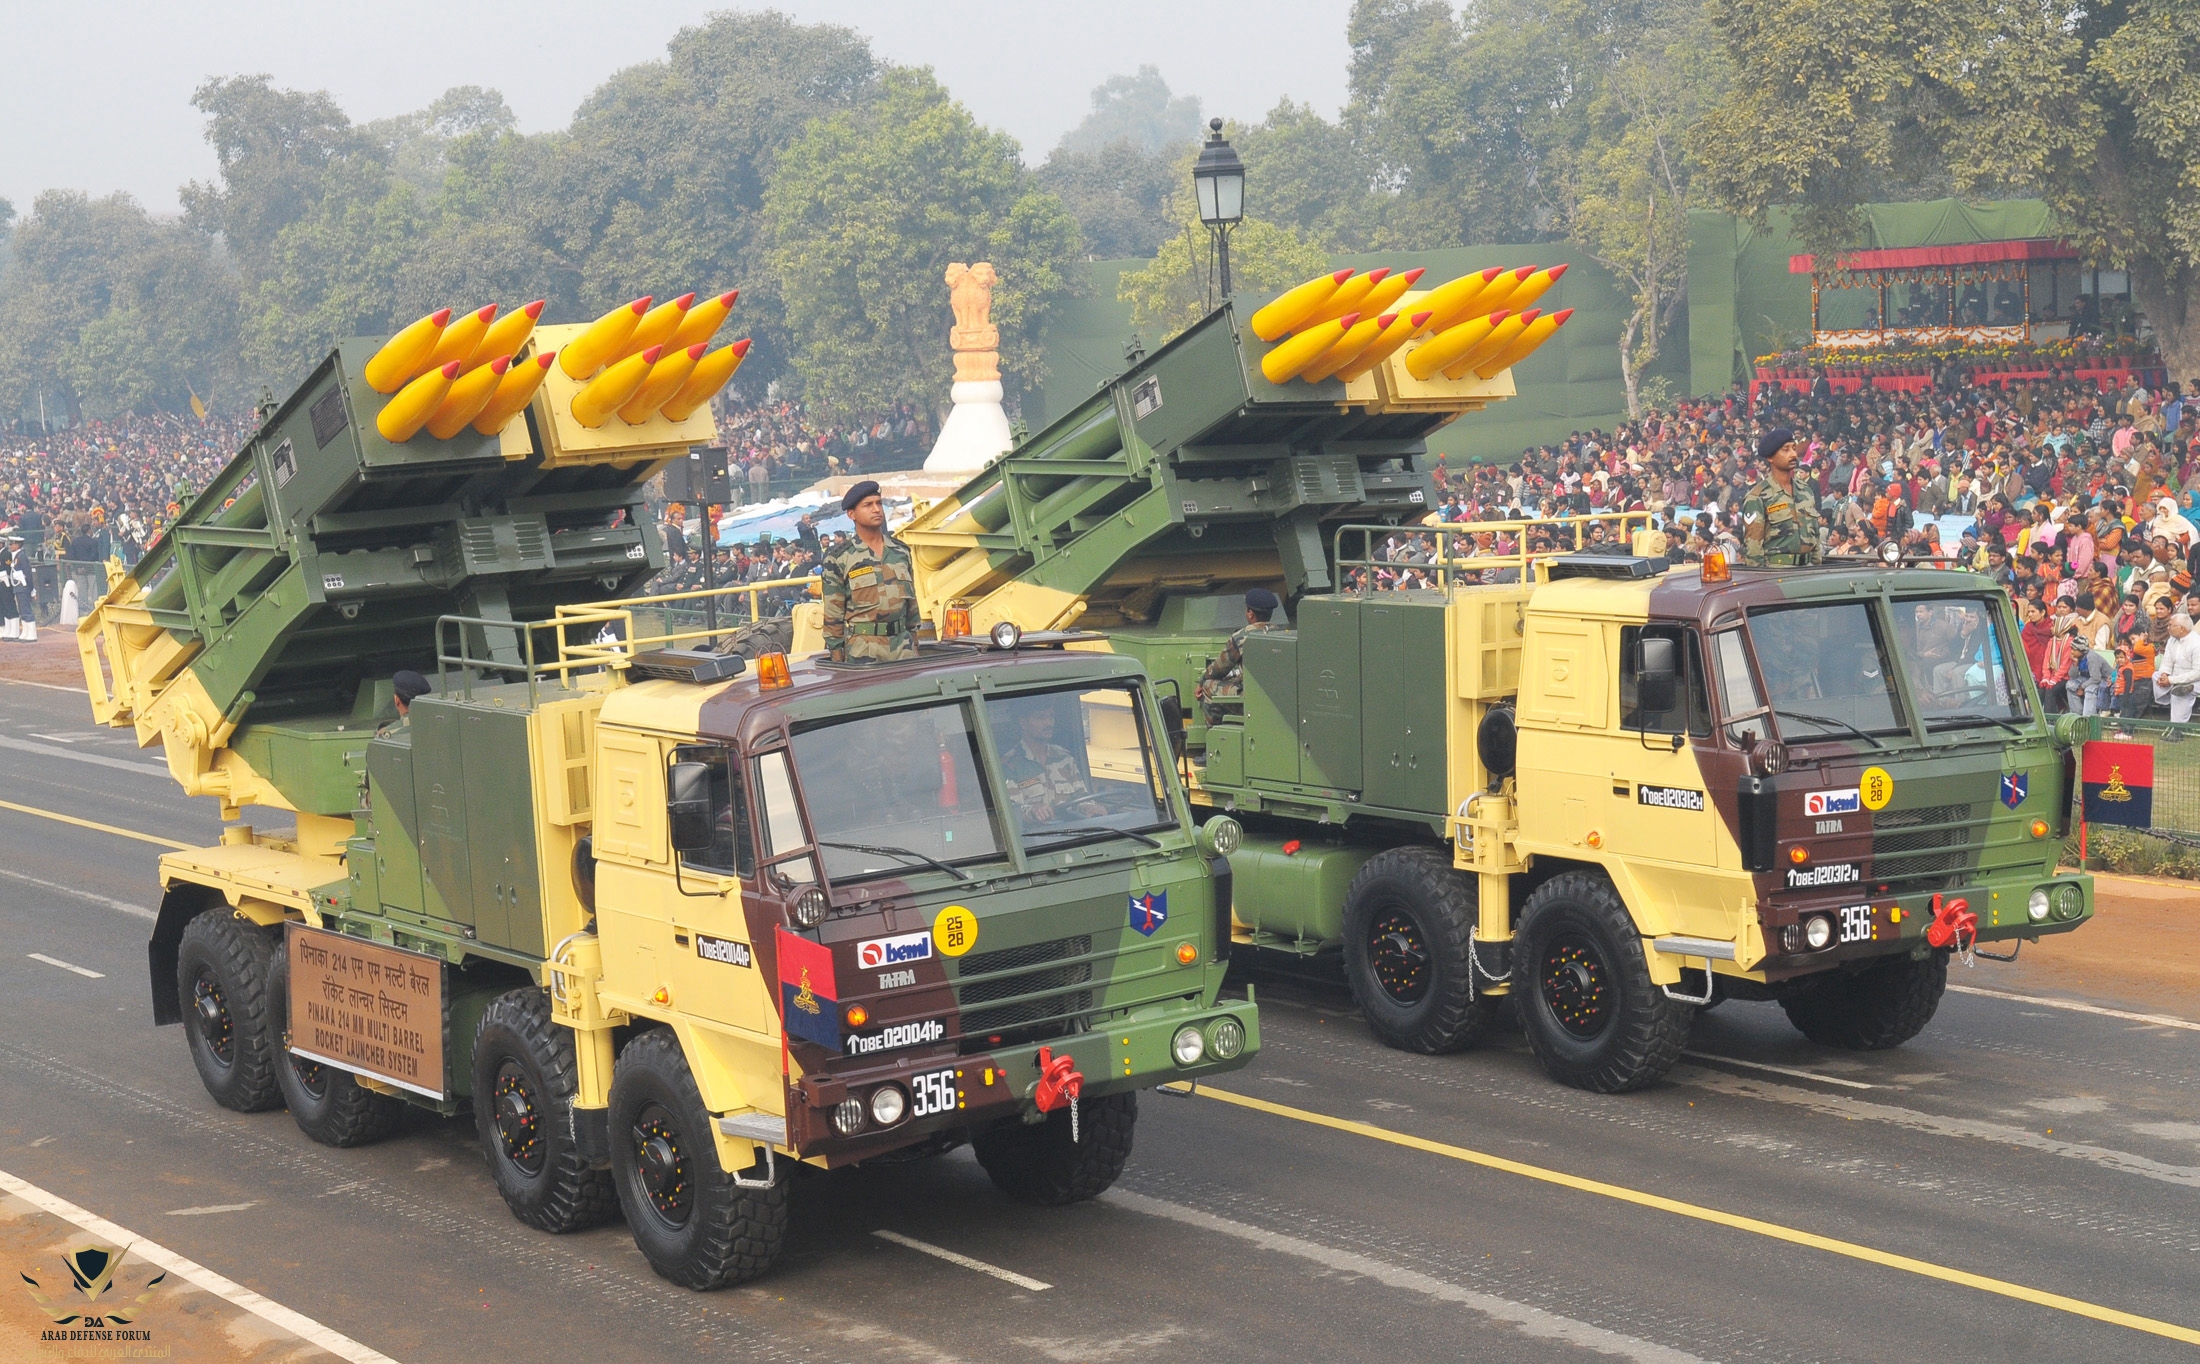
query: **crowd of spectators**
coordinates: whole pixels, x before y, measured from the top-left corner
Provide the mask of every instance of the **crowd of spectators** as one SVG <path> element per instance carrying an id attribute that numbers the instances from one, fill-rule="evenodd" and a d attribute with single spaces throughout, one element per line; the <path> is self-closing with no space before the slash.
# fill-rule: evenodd
<path id="1" fill-rule="evenodd" d="M 66 429 L 42 431 L 36 425 L 11 433 L 0 429 L 0 525 L 22 540 L 32 558 L 97 562 L 113 556 L 133 563 L 196 492 L 212 479 L 250 434 L 250 420 L 211 414 L 207 420 L 159 414 L 90 421 Z"/>
<path id="2" fill-rule="evenodd" d="M 899 403 L 893 411 L 868 421 L 833 423 L 815 419 L 799 404 L 777 398 L 746 405 L 722 397 L 715 409 L 720 436 L 727 448 L 731 504 L 752 505 L 789 494 L 827 477 L 912 468 L 920 464 L 933 443 L 929 417 L 911 403 Z"/>

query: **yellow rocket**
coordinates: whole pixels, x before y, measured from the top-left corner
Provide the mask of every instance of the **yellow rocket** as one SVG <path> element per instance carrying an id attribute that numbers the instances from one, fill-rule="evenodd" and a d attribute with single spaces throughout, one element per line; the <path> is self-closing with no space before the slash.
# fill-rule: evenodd
<path id="1" fill-rule="evenodd" d="M 1292 288 L 1254 313 L 1249 324 L 1254 335 L 1264 342 L 1276 342 L 1310 319 L 1355 273 L 1349 269 L 1344 269 L 1308 281 Z"/>
<path id="2" fill-rule="evenodd" d="M 666 343 L 668 350 L 683 350 L 697 343 L 707 343 L 720 327 L 738 298 L 738 290 L 729 290 L 714 298 L 695 305 L 687 311 L 678 328 Z"/>
<path id="3" fill-rule="evenodd" d="M 450 440 L 476 419 L 494 397 L 502 377 L 510 367 L 511 357 L 508 353 L 488 363 L 463 372 L 453 384 L 426 424 L 426 429 L 437 439 Z"/>
<path id="4" fill-rule="evenodd" d="M 431 370 L 409 382 L 386 403 L 376 417 L 376 430 L 391 443 L 404 443 L 420 430 L 435 412 L 459 375 L 459 364 L 453 361 L 438 369 Z"/>
<path id="5" fill-rule="evenodd" d="M 1368 317 L 1359 321 L 1301 372 L 1299 377 L 1311 383 L 1318 383 L 1328 378 L 1359 357 L 1395 320 L 1395 314 L 1387 314 L 1380 317 Z"/>
<path id="6" fill-rule="evenodd" d="M 1493 356 L 1476 365 L 1475 372 L 1480 378 L 1489 379 L 1523 359 L 1535 350 L 1569 319 L 1575 310 L 1570 308 L 1548 316 L 1538 317 L 1525 328 L 1516 339 Z"/>
<path id="7" fill-rule="evenodd" d="M 600 428 L 616 410 L 630 400 L 646 379 L 661 353 L 661 347 L 653 347 L 637 355 L 630 356 L 611 365 L 573 396 L 570 413 L 583 427 Z"/>
<path id="8" fill-rule="evenodd" d="M 568 377 L 578 380 L 588 378 L 617 354 L 631 337 L 652 300 L 648 295 L 605 313 L 559 352 L 559 367 Z"/>
<path id="9" fill-rule="evenodd" d="M 1357 314 L 1348 314 L 1341 318 L 1313 324 L 1271 349 L 1261 360 L 1261 372 L 1270 383 L 1279 384 L 1286 382 L 1313 363 L 1359 321 Z"/>
<path id="10" fill-rule="evenodd" d="M 1490 330 L 1489 335 L 1442 371 L 1447 379 L 1460 379 L 1509 347 L 1539 315 L 1540 310 L 1530 309 L 1524 312 L 1512 312 Z"/>
<path id="11" fill-rule="evenodd" d="M 1406 369 L 1415 378 L 1426 382 L 1481 344 L 1508 314 L 1501 312 L 1468 320 L 1437 333 L 1406 357 Z"/>
<path id="12" fill-rule="evenodd" d="M 707 344 L 699 342 L 682 351 L 666 350 L 651 367 L 644 381 L 627 402 L 618 409 L 618 415 L 629 425 L 639 425 L 649 420 L 683 385 L 707 351 Z"/>
<path id="13" fill-rule="evenodd" d="M 1333 377 L 1349 382 L 1368 372 L 1402 346 L 1429 321 L 1431 314 L 1426 311 L 1417 311 L 1409 317 L 1393 314 L 1380 335 L 1354 358 L 1336 371 Z"/>
<path id="14" fill-rule="evenodd" d="M 498 311 L 497 305 L 491 304 L 460 317 L 444 330 L 435 348 L 415 373 L 423 373 L 455 362 L 460 364 L 461 372 L 484 339 Z"/>
<path id="15" fill-rule="evenodd" d="M 1501 267 L 1495 267 L 1477 272 L 1472 272 L 1439 286 L 1418 300 L 1416 306 L 1429 311 L 1432 317 L 1428 325 L 1433 332 L 1440 333 L 1467 319 L 1467 309 L 1476 297 L 1501 275 L 1508 273 Z"/>
<path id="16" fill-rule="evenodd" d="M 532 400 L 555 360 L 557 351 L 537 353 L 525 361 L 510 367 L 502 376 L 491 399 L 473 421 L 473 429 L 482 435 L 495 435 Z"/>
<path id="17" fill-rule="evenodd" d="M 696 295 L 693 291 L 651 309 L 641 318 L 627 341 L 612 358 L 615 362 L 654 347 L 663 347 L 670 352 L 669 339 L 677 332 L 694 302 Z"/>
<path id="18" fill-rule="evenodd" d="M 751 348 L 751 338 L 743 338 L 727 346 L 711 352 L 698 361 L 689 377 L 659 411 L 668 421 L 681 422 L 706 403 L 729 382 Z"/>
<path id="19" fill-rule="evenodd" d="M 452 309 L 444 308 L 409 325 L 391 337 L 365 364 L 361 373 L 370 388 L 385 395 L 394 393 L 410 379 L 434 350 L 451 317 Z"/>
<path id="20" fill-rule="evenodd" d="M 500 318 L 488 329 L 465 364 L 468 371 L 502 357 L 516 356 L 531 334 L 545 306 L 544 300 L 537 300 Z"/>

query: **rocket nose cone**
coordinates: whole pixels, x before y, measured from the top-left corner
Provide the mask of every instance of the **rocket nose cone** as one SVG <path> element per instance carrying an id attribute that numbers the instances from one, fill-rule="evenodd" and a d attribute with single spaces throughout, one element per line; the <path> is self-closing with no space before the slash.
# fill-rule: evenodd
<path id="1" fill-rule="evenodd" d="M 497 305 L 491 304 L 478 309 L 475 315 L 479 321 L 485 324 L 492 322 L 496 316 L 498 311 Z"/>
<path id="2" fill-rule="evenodd" d="M 1563 325 L 1573 314 L 1575 310 L 1570 307 L 1552 315 L 1552 319 L 1556 325 Z"/>
<path id="3" fill-rule="evenodd" d="M 532 320 L 538 320 L 546 305 L 546 300 L 538 299 L 527 305 L 521 310 Z"/>
<path id="4" fill-rule="evenodd" d="M 453 361 L 442 367 L 442 372 L 445 378 L 455 380 L 462 370 L 462 361 Z"/>
<path id="5" fill-rule="evenodd" d="M 1550 269 L 1549 276 L 1554 283 L 1570 268 L 1570 263 L 1555 266 Z"/>
<path id="6" fill-rule="evenodd" d="M 708 348 L 707 343 L 698 343 L 687 348 L 687 354 L 691 360 L 700 361 L 706 353 Z"/>
<path id="7" fill-rule="evenodd" d="M 543 352 L 534 357 L 534 362 L 541 368 L 546 370 L 555 362 L 558 351 L 552 350 Z"/>
<path id="8" fill-rule="evenodd" d="M 1348 280 L 1354 273 L 1353 269 L 1347 268 L 1334 272 L 1331 277 L 1333 283 L 1340 286 Z"/>
<path id="9" fill-rule="evenodd" d="M 645 314 L 652 302 L 652 296 L 645 295 L 638 298 L 627 306 L 638 316 Z"/>
<path id="10" fill-rule="evenodd" d="M 1426 271 L 1426 267 L 1417 267 L 1405 273 L 1403 279 L 1409 285 L 1417 281 Z"/>
<path id="11" fill-rule="evenodd" d="M 491 361 L 489 367 L 494 374 L 501 376 L 508 370 L 512 362 L 512 357 L 508 354 Z"/>
<path id="12" fill-rule="evenodd" d="M 731 348 L 737 357 L 744 357 L 750 350 L 752 343 L 751 338 L 743 338 L 732 344 Z"/>
<path id="13" fill-rule="evenodd" d="M 1390 274 L 1390 269 L 1386 267 L 1381 267 L 1370 272 L 1368 277 L 1371 283 L 1379 283 Z"/>
<path id="14" fill-rule="evenodd" d="M 656 363 L 662 353 L 663 346 L 654 346 L 643 352 L 641 357 L 647 365 Z"/>
<path id="15" fill-rule="evenodd" d="M 691 308 L 697 295 L 693 290 L 673 301 L 674 306 L 683 311 Z"/>
<path id="16" fill-rule="evenodd" d="M 436 326 L 441 327 L 447 326 L 453 312 L 451 308 L 446 307 L 430 315 L 431 319 Z"/>
<path id="17" fill-rule="evenodd" d="M 730 308 L 738 299 L 739 291 L 736 289 L 727 291 L 719 296 L 717 300 L 719 304 Z"/>

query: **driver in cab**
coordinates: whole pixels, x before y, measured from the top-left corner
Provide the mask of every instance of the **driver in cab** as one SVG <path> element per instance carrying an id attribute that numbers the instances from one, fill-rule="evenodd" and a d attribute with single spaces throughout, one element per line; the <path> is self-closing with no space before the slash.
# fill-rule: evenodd
<path id="1" fill-rule="evenodd" d="M 1069 817 L 1095 817 L 1107 814 L 1107 808 L 1094 798 L 1072 754 L 1052 741 L 1057 719 L 1053 705 L 1042 702 L 1024 708 L 1018 718 L 1018 739 L 1003 756 L 1002 769 L 1009 799 L 1024 824 L 1056 822 Z"/>

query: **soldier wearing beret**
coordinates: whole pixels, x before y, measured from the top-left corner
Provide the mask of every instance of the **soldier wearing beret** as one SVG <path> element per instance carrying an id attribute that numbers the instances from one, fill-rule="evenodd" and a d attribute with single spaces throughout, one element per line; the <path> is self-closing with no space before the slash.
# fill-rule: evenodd
<path id="1" fill-rule="evenodd" d="M 1744 498 L 1740 510 L 1743 526 L 1743 557 L 1746 564 L 1759 567 L 1793 567 L 1817 562 L 1823 542 L 1822 522 L 1815 500 L 1807 484 L 1796 479 L 1795 472 L 1800 456 L 1800 444 L 1788 428 L 1774 428 L 1759 440 L 1758 455 L 1766 471 Z"/>
<path id="2" fill-rule="evenodd" d="M 822 569 L 823 631 L 827 655 L 833 662 L 902 660 L 916 657 L 916 632 L 919 622 L 911 556 L 905 546 L 885 534 L 885 510 L 878 482 L 865 479 L 848 488 L 841 501 L 856 530 L 850 543 L 826 558 Z"/>
<path id="3" fill-rule="evenodd" d="M 1281 604 L 1276 594 L 1265 588 L 1253 588 L 1245 594 L 1246 624 L 1233 634 L 1218 657 L 1209 664 L 1195 690 L 1195 697 L 1206 704 L 1204 709 L 1208 725 L 1218 723 L 1225 709 L 1214 703 L 1217 698 L 1242 696 L 1243 647 L 1247 636 L 1257 631 L 1263 632 L 1276 628 L 1270 622 L 1271 615 Z"/>

